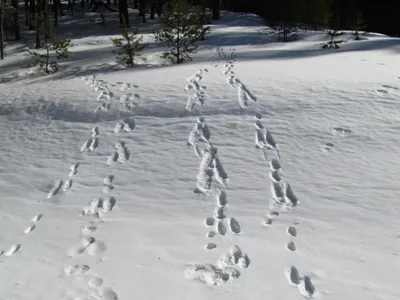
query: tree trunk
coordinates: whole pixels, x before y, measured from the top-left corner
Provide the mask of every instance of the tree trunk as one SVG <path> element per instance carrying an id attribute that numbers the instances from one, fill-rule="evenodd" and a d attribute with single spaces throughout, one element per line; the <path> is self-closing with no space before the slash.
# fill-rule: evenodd
<path id="1" fill-rule="evenodd" d="M 128 26 L 129 28 L 129 22 L 128 9 L 127 0 L 119 0 L 119 13 L 120 25 L 127 28 Z"/>
<path id="2" fill-rule="evenodd" d="M 156 4 L 154 3 L 151 4 L 150 19 L 155 19 Z"/>
<path id="3" fill-rule="evenodd" d="M 15 10 L 14 15 L 14 26 L 15 36 L 15 40 L 19 40 L 21 39 L 20 30 L 19 22 L 18 7 L 18 0 L 12 0 L 12 5 Z"/>
<path id="4" fill-rule="evenodd" d="M 139 16 L 143 17 L 142 18 L 142 22 L 145 23 L 146 23 L 145 10 L 146 1 L 144 0 L 140 0 L 139 9 Z"/>
<path id="5" fill-rule="evenodd" d="M 214 20 L 218 20 L 220 17 L 221 4 L 221 0 L 213 0 L 212 5 L 212 19 Z"/>
<path id="6" fill-rule="evenodd" d="M 54 13 L 54 18 L 53 22 L 54 26 L 58 26 L 58 10 L 59 0 L 53 0 L 53 5 L 52 10 Z"/>
<path id="7" fill-rule="evenodd" d="M 34 22 L 36 9 L 36 5 L 35 0 L 29 0 L 29 30 L 34 30 Z"/>
<path id="8" fill-rule="evenodd" d="M 36 10 L 36 36 L 35 41 L 36 43 L 35 48 L 38 49 L 40 48 L 40 28 L 42 24 L 42 5 L 41 0 L 39 0 L 37 1 Z"/>
<path id="9" fill-rule="evenodd" d="M 3 30 L 4 20 L 3 22 L 4 16 L 4 1 L 2 0 L 0 0 L 0 59 L 4 59 L 4 45 Z"/>
<path id="10" fill-rule="evenodd" d="M 162 13 L 162 3 L 160 0 L 157 4 L 156 8 L 156 12 L 158 17 L 161 17 Z"/>
<path id="11" fill-rule="evenodd" d="M 25 25 L 28 26 L 29 24 L 29 0 L 24 0 L 25 16 Z"/>
<path id="12" fill-rule="evenodd" d="M 43 18 L 44 23 L 45 39 L 49 39 L 51 34 L 50 33 L 50 26 L 49 9 L 49 0 L 41 0 L 44 1 Z"/>

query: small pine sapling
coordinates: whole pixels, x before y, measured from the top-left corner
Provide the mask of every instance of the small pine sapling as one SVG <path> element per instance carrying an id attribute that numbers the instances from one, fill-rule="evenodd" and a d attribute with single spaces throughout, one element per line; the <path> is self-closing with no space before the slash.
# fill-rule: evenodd
<path id="1" fill-rule="evenodd" d="M 328 33 L 329 37 L 330 35 L 331 40 L 323 45 L 322 49 L 338 49 L 340 48 L 338 44 L 343 42 L 343 40 L 335 40 L 335 36 L 336 37 L 340 36 L 344 34 L 344 32 L 340 32 L 336 30 L 329 30 Z"/>
<path id="2" fill-rule="evenodd" d="M 356 16 L 355 24 L 353 28 L 354 30 L 353 34 L 355 38 L 355 40 L 361 40 L 365 39 L 360 36 L 360 31 L 361 31 L 367 27 L 367 25 L 365 21 L 363 20 L 361 11 L 357 11 Z"/>
<path id="3" fill-rule="evenodd" d="M 130 35 L 129 33 L 126 27 L 125 27 L 122 34 L 122 38 L 111 38 L 113 45 L 119 49 L 113 52 L 117 54 L 117 62 L 129 68 L 133 68 L 135 65 L 135 58 L 141 55 L 137 52 L 141 51 L 148 46 L 146 45 L 148 44 L 142 43 L 143 37 L 144 36 L 138 37 L 137 33 L 138 33 L 137 27 Z"/>
<path id="4" fill-rule="evenodd" d="M 59 68 L 58 60 L 68 58 L 69 54 L 69 48 L 71 44 L 71 40 L 58 40 L 60 41 L 45 42 L 40 45 L 45 51 L 44 53 L 40 53 L 37 51 L 29 51 L 29 54 L 38 59 L 36 63 L 39 63 L 41 69 L 47 74 L 58 72 Z"/>
<path id="5" fill-rule="evenodd" d="M 190 4 L 185 0 L 173 0 L 164 7 L 163 22 L 164 27 L 160 31 L 155 33 L 155 39 L 168 47 L 169 51 L 163 53 L 162 57 L 169 60 L 171 63 L 178 64 L 192 60 L 191 56 L 196 50 L 198 46 L 197 42 L 205 38 L 206 34 L 209 33 L 209 27 L 204 28 L 203 23 L 199 19 L 199 15 L 194 13 L 190 13 Z"/>

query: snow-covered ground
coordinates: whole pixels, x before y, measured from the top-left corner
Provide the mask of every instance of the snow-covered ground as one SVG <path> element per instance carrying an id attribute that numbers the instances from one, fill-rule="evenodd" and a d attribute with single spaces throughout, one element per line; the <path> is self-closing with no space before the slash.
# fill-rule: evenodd
<path id="1" fill-rule="evenodd" d="M 300 299 L 311 296 L 319 299 L 394 300 L 400 298 L 397 282 L 400 250 L 399 159 L 400 40 L 370 33 L 365 41 L 348 40 L 339 50 L 321 50 L 321 44 L 329 38 L 322 32 L 301 32 L 299 41 L 285 44 L 274 42 L 277 35 L 255 16 L 224 14 L 222 20 L 211 26 L 212 34 L 202 46 L 194 61 L 180 66 L 167 66 L 158 56 L 164 49 L 153 43 L 144 52 L 138 69 L 124 70 L 115 66 L 110 38 L 116 32 L 93 36 L 71 36 L 74 46 L 65 70 L 50 76 L 38 75 L 35 68 L 19 68 L 26 60 L 22 46 L 8 47 L 9 57 L 0 62 L 0 210 L 0 252 L 0 300 L 79 299 L 175 299 L 179 300 L 230 299 Z M 233 48 L 237 59 L 229 63 L 215 55 L 219 45 L 228 55 Z M 140 26 L 147 41 L 151 42 L 151 31 L 158 25 L 156 20 Z M 274 173 L 271 166 L 277 166 L 277 150 L 255 148 L 273 144 L 278 143 L 281 169 Z M 211 179 L 211 189 L 206 195 L 193 192 L 206 189 Z M 65 27 L 71 17 L 64 17 Z"/>

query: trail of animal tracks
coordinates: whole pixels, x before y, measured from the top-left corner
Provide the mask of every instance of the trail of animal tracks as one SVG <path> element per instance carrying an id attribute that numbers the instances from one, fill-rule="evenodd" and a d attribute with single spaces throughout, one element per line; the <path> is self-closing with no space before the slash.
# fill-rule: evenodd
<path id="1" fill-rule="evenodd" d="M 210 50 L 201 50 L 201 55 L 210 59 L 179 66 L 93 74 L 79 78 L 54 80 L 47 83 L 7 83 L 7 101 L 0 104 L 0 182 L 1 188 L 0 291 L 6 291 L 5 299 L 69 299 L 192 299 L 299 299 L 303 298 L 369 300 L 396 300 L 400 297 L 396 277 L 400 244 L 399 223 L 397 150 L 400 146 L 398 137 L 399 59 L 384 50 L 358 52 L 344 51 L 331 54 L 277 59 L 283 53 L 274 48 L 256 47 L 239 45 L 231 56 L 215 61 Z M 297 54 L 316 45 L 307 41 L 287 45 L 287 53 Z M 243 32 L 243 27 L 233 26 L 229 29 Z M 214 32 L 229 30 L 216 25 Z"/>

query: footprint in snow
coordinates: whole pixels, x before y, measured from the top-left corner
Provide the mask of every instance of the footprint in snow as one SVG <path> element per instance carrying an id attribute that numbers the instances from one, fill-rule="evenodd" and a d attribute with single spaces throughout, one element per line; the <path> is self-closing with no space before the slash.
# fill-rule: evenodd
<path id="1" fill-rule="evenodd" d="M 97 289 L 94 289 L 96 290 L 92 291 L 89 297 L 89 299 L 98 300 L 118 300 L 118 296 L 117 295 L 112 289 L 108 288 L 101 288 Z"/>
<path id="2" fill-rule="evenodd" d="M 290 241 L 286 246 L 287 249 L 293 252 L 296 251 L 296 246 L 294 242 L 292 241 Z"/>
<path id="3" fill-rule="evenodd" d="M 297 235 L 297 229 L 295 227 L 291 226 L 289 227 L 288 227 L 286 231 L 287 233 L 288 234 L 293 237 L 296 237 Z"/>
<path id="4" fill-rule="evenodd" d="M 310 298 L 314 296 L 316 292 L 316 290 L 309 276 L 304 276 L 303 278 L 298 285 L 298 288 L 301 295 L 307 298 Z"/>
<path id="5" fill-rule="evenodd" d="M 213 217 L 207 217 L 205 220 L 205 225 L 208 227 L 210 227 L 214 225 L 215 223 L 215 218 Z"/>
<path id="6" fill-rule="evenodd" d="M 214 231 L 209 231 L 206 236 L 208 237 L 206 238 L 210 238 L 210 239 L 215 237 L 216 236 L 216 232 Z"/>
<path id="7" fill-rule="evenodd" d="M 350 129 L 341 127 L 335 127 L 332 129 L 332 133 L 335 135 L 341 134 L 342 136 L 346 136 L 352 133 L 352 131 Z"/>
<path id="8" fill-rule="evenodd" d="M 88 286 L 92 288 L 96 288 L 100 287 L 103 283 L 104 281 L 102 278 L 98 277 L 92 277 L 94 278 L 90 278 L 88 282 Z"/>
<path id="9" fill-rule="evenodd" d="M 279 160 L 275 158 L 273 158 L 270 162 L 270 168 L 274 171 L 282 170 L 281 169 L 281 165 Z"/>
<path id="10" fill-rule="evenodd" d="M 92 136 L 93 138 L 99 135 L 99 130 L 98 126 L 95 126 L 92 130 Z"/>
<path id="11" fill-rule="evenodd" d="M 54 184 L 51 190 L 48 192 L 47 197 L 49 199 L 58 193 L 62 186 L 63 182 L 62 180 L 57 180 Z"/>
<path id="12" fill-rule="evenodd" d="M 43 216 L 43 214 L 39 214 L 37 215 L 32 218 L 32 222 L 37 222 L 41 220 Z"/>
<path id="13" fill-rule="evenodd" d="M 14 255 L 21 247 L 21 245 L 20 244 L 16 244 L 12 246 L 11 246 L 8 250 L 4 252 L 4 255 L 9 257 L 10 256 Z"/>
<path id="14" fill-rule="evenodd" d="M 115 153 L 110 154 L 107 159 L 106 163 L 107 165 L 111 165 L 113 163 L 117 162 L 119 158 L 119 153 L 117 152 L 113 152 Z"/>
<path id="15" fill-rule="evenodd" d="M 33 224 L 31 225 L 24 230 L 24 234 L 27 234 L 33 231 L 36 227 L 36 226 L 37 225 Z"/>
<path id="16" fill-rule="evenodd" d="M 218 246 L 214 243 L 210 243 L 212 242 L 208 243 L 207 243 L 205 247 L 207 250 L 211 250 L 216 248 Z"/>
<path id="17" fill-rule="evenodd" d="M 92 138 L 91 138 L 87 140 L 86 140 L 81 147 L 80 150 L 82 152 L 88 151 L 88 150 L 92 143 Z"/>
<path id="18" fill-rule="evenodd" d="M 223 207 L 225 207 L 226 206 L 228 202 L 227 201 L 227 197 L 226 192 L 221 190 L 216 198 L 217 200 L 217 202 L 218 206 Z"/>
<path id="19" fill-rule="evenodd" d="M 279 212 L 275 211 L 273 211 L 267 216 L 267 220 L 262 224 L 267 227 L 271 226 L 274 220 L 275 219 L 279 216 Z"/>
<path id="20" fill-rule="evenodd" d="M 239 234 L 241 232 L 241 228 L 239 223 L 236 219 L 232 217 L 230 220 L 229 225 L 229 227 L 232 233 L 237 234 Z"/>
<path id="21" fill-rule="evenodd" d="M 92 152 L 98 148 L 99 140 L 97 137 L 93 137 L 95 138 L 92 138 L 91 143 L 89 147 L 89 150 L 92 151 Z"/>
<path id="22" fill-rule="evenodd" d="M 226 213 L 225 215 L 224 207 L 218 207 L 215 209 L 215 213 L 214 215 L 216 219 L 222 220 L 226 218 Z"/>
<path id="23" fill-rule="evenodd" d="M 295 286 L 299 285 L 301 279 L 299 273 L 299 272 L 295 266 L 291 266 L 285 269 L 285 275 L 290 285 Z"/>
<path id="24" fill-rule="evenodd" d="M 387 90 L 383 89 L 377 89 L 376 92 L 381 95 L 383 94 L 384 95 L 389 94 L 389 92 Z"/>
<path id="25" fill-rule="evenodd" d="M 222 236 L 226 235 L 227 231 L 227 230 L 223 222 L 224 221 L 219 221 L 217 224 L 217 232 L 220 233 L 218 234 Z"/>
<path id="26" fill-rule="evenodd" d="M 333 147 L 334 147 L 334 144 L 330 142 L 325 143 L 322 147 L 322 151 L 326 153 L 329 152 L 331 152 Z"/>
<path id="27" fill-rule="evenodd" d="M 90 270 L 90 267 L 87 265 L 72 265 L 64 268 L 64 273 L 67 275 L 80 275 L 84 273 L 85 273 Z"/>
<path id="28" fill-rule="evenodd" d="M 79 162 L 74 163 L 76 164 L 71 165 L 70 170 L 69 177 L 71 177 L 76 174 L 77 174 L 78 170 L 78 168 L 80 164 Z"/>
<path id="29" fill-rule="evenodd" d="M 97 230 L 97 226 L 94 224 L 90 224 L 88 225 L 84 225 L 81 230 L 82 234 L 85 235 L 89 235 L 93 233 L 93 232 Z"/>
<path id="30" fill-rule="evenodd" d="M 65 181 L 63 187 L 63 191 L 65 192 L 69 190 L 71 188 L 73 181 L 72 179 L 69 179 Z"/>

